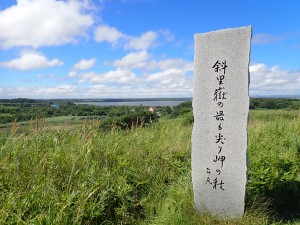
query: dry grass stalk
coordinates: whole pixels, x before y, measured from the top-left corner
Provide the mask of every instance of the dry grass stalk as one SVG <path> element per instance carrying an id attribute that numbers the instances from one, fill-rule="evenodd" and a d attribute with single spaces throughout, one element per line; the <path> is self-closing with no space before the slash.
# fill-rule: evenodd
<path id="1" fill-rule="evenodd" d="M 17 120 L 16 117 L 12 125 L 11 129 L 11 133 L 14 135 L 15 135 L 18 129 L 17 122 Z"/>

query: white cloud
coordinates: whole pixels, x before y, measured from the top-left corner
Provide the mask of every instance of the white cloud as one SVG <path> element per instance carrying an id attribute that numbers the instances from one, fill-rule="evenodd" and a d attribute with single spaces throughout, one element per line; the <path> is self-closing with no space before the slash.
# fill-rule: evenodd
<path id="1" fill-rule="evenodd" d="M 151 60 L 151 55 L 145 50 L 142 51 L 134 52 L 129 53 L 119 60 L 115 60 L 112 64 L 116 67 L 120 68 L 135 69 L 155 70 L 156 69 L 164 70 L 171 69 L 178 69 L 184 72 L 192 71 L 193 69 L 193 63 L 182 59 L 172 58 L 160 60 Z"/>
<path id="2" fill-rule="evenodd" d="M 168 70 L 167 70 L 156 73 L 149 75 L 146 76 L 146 81 L 159 81 L 161 83 L 169 83 L 174 79 L 178 79 L 178 78 L 183 76 L 184 74 L 183 75 L 182 71 L 175 69 L 170 69 Z"/>
<path id="3" fill-rule="evenodd" d="M 86 98 L 91 97 L 95 98 L 95 96 L 98 98 L 120 98 L 121 95 L 124 98 L 131 98 L 142 97 L 146 98 L 155 97 L 187 97 L 191 96 L 192 92 L 191 91 L 191 87 L 187 88 L 182 88 L 179 90 L 175 87 L 166 88 L 162 88 L 159 86 L 136 85 L 116 86 L 112 86 L 104 85 L 100 84 L 102 85 L 95 85 L 91 86 L 86 90 L 85 95 Z"/>
<path id="4" fill-rule="evenodd" d="M 15 98 L 19 97 L 36 98 L 106 98 L 121 97 L 125 98 L 134 97 L 187 97 L 192 95 L 192 74 L 188 71 L 181 70 L 180 68 L 170 68 L 156 72 L 137 76 L 137 75 L 128 69 L 119 69 L 103 73 L 97 73 L 93 72 L 85 73 L 76 76 L 80 83 L 75 86 L 70 85 L 27 87 L 0 87 L 0 93 L 3 98 Z M 300 95 L 299 89 L 300 85 L 300 71 L 292 71 L 284 70 L 277 66 L 269 67 L 262 63 L 260 64 L 254 64 L 250 65 L 250 92 L 251 96 L 260 95 L 268 96 L 273 95 Z"/>
<path id="5" fill-rule="evenodd" d="M 115 28 L 114 27 L 110 27 L 106 25 L 100 25 L 95 29 L 95 33 L 94 37 L 97 42 L 108 42 L 113 44 L 114 46 L 120 39 L 125 37 L 125 35 L 123 34 Z"/>
<path id="6" fill-rule="evenodd" d="M 88 91 L 88 93 L 95 93 L 101 91 L 104 95 L 106 91 L 108 95 L 116 97 L 116 95 L 123 96 L 121 97 L 130 96 L 134 97 L 141 96 L 147 97 L 154 96 L 154 97 L 161 96 L 191 96 L 192 90 L 192 79 L 193 63 L 182 59 L 172 59 L 154 60 L 150 54 L 146 50 L 131 52 L 122 58 L 110 63 L 117 68 L 106 73 L 99 73 L 91 72 L 80 74 L 79 83 L 89 83 L 93 84 Z M 138 69 L 143 71 L 135 71 L 139 74 L 137 76 L 131 69 Z M 111 87 L 112 89 L 107 90 L 107 87 Z M 150 73 L 149 71 L 159 71 Z M 116 91 L 114 94 L 112 90 Z"/>
<path id="7" fill-rule="evenodd" d="M 157 38 L 157 33 L 152 31 L 148 31 L 140 36 L 141 37 L 136 37 L 130 38 L 129 42 L 125 44 L 125 49 L 134 50 L 144 50 L 154 46 L 155 45 L 155 41 Z"/>
<path id="8" fill-rule="evenodd" d="M 261 64 L 256 64 L 250 65 L 249 69 L 250 73 L 250 94 L 253 95 L 292 95 L 299 94 L 300 80 L 300 71 L 293 71 L 283 70 L 278 66 L 268 67 L 264 64 L 260 63 Z"/>
<path id="9" fill-rule="evenodd" d="M 147 65 L 147 60 L 152 57 L 147 53 L 148 52 L 144 50 L 142 51 L 136 52 L 132 52 L 128 54 L 119 60 L 114 61 L 113 64 L 115 67 L 122 68 L 136 68 L 140 69 L 142 68 L 146 68 L 148 64 Z"/>
<path id="10" fill-rule="evenodd" d="M 6 87 L 2 88 L 4 94 L 2 95 L 6 98 L 20 98 L 18 97 L 27 98 L 71 98 L 76 96 L 78 92 L 76 87 L 69 85 L 62 85 L 58 86 L 44 86 L 28 87 L 20 86 L 10 87 Z"/>
<path id="11" fill-rule="evenodd" d="M 169 42 L 174 41 L 175 35 L 168 30 L 161 29 L 157 31 L 148 31 L 144 33 L 140 36 L 132 36 L 124 33 L 118 30 L 117 28 L 106 25 L 100 25 L 95 29 L 94 34 L 94 39 L 98 42 L 109 42 L 114 46 L 121 43 L 125 50 L 136 50 L 134 51 L 145 50 L 155 47 L 160 44 L 157 42 Z"/>
<path id="12" fill-rule="evenodd" d="M 188 89 L 192 90 L 192 76 L 190 76 L 183 71 L 179 69 L 169 69 L 155 73 L 147 75 L 144 77 L 145 81 L 149 83 L 153 83 L 157 86 L 159 86 L 163 89 L 167 88 L 168 89 L 178 89 L 178 91 L 181 89 Z"/>
<path id="13" fill-rule="evenodd" d="M 161 29 L 160 31 L 159 29 L 159 34 L 162 36 L 165 41 L 169 42 L 173 42 L 175 40 L 175 36 L 170 30 L 166 29 Z"/>
<path id="14" fill-rule="evenodd" d="M 76 42 L 76 37 L 86 35 L 86 29 L 90 27 L 94 22 L 92 16 L 84 13 L 84 10 L 87 6 L 87 1 L 81 1 L 77 0 L 69 1 L 41 0 L 36 1 L 30 0 L 17 0 L 17 4 L 0 12 L 0 38 L 0 46 L 7 48 L 15 46 L 31 46 L 36 48 L 42 46 L 52 46 Z"/>
<path id="15" fill-rule="evenodd" d="M 8 61 L 4 62 L 0 62 L 0 66 L 5 67 L 10 69 L 23 70 L 27 70 L 40 69 L 57 66 L 64 65 L 62 64 L 64 63 L 57 59 L 48 60 L 42 53 L 36 52 L 26 52 L 22 53 L 21 57 Z"/>
<path id="16" fill-rule="evenodd" d="M 172 58 L 159 60 L 151 60 L 151 55 L 145 50 L 141 51 L 135 52 L 131 52 L 126 55 L 122 58 L 118 60 L 116 60 L 112 63 L 115 67 L 129 69 L 136 69 L 153 70 L 158 69 L 162 70 L 175 69 L 181 70 L 184 73 L 189 71 L 193 71 L 194 64 L 191 62 L 181 59 Z"/>
<path id="17" fill-rule="evenodd" d="M 72 77 L 70 78 L 75 77 L 77 76 L 77 72 L 75 71 L 71 71 L 68 73 L 68 77 Z"/>
<path id="18" fill-rule="evenodd" d="M 96 60 L 97 59 L 93 58 L 89 60 L 83 59 L 81 60 L 73 66 L 73 69 L 76 70 L 86 70 L 91 68 L 95 65 L 96 61 Z"/>
<path id="19" fill-rule="evenodd" d="M 83 83 L 87 82 L 92 83 L 130 83 L 135 81 L 136 79 L 136 74 L 129 70 L 116 69 L 118 70 L 113 70 L 102 74 L 98 73 L 92 72 L 85 73 L 80 75 L 80 78 L 79 83 Z"/>
<path id="20" fill-rule="evenodd" d="M 46 86 L 26 87 L 22 86 L 10 87 L 1 87 L 0 90 L 1 96 L 4 98 L 17 98 L 21 97 L 28 98 L 42 98 L 46 99 L 57 98 L 120 98 L 120 96 L 124 98 L 147 97 L 186 97 L 191 96 L 191 87 L 187 88 L 181 88 L 179 91 L 176 87 L 162 88 L 159 86 L 153 86 L 130 84 L 120 86 L 119 84 L 115 85 L 107 84 L 96 84 L 88 86 L 74 86 L 70 85 L 50 86 Z"/>
<path id="21" fill-rule="evenodd" d="M 157 62 L 157 67 L 161 69 L 162 70 L 171 69 L 169 68 L 174 68 L 179 69 L 184 72 L 193 71 L 193 63 L 182 59 L 173 59 L 172 58 L 163 60 Z"/>

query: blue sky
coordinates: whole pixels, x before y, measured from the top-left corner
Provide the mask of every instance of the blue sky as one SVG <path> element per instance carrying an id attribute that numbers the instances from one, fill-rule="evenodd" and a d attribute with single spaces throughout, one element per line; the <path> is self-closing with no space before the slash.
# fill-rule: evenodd
<path id="1" fill-rule="evenodd" d="M 239 0 L 216 1 L 192 0 L 188 1 L 154 0 L 59 0 L 0 0 L 0 98 L 120 98 L 143 97 L 192 97 L 194 42 L 192 35 L 221 29 L 252 25 L 253 33 L 251 48 L 250 81 L 250 96 L 291 95 L 300 95 L 300 1 L 288 0 L 243 1 Z"/>

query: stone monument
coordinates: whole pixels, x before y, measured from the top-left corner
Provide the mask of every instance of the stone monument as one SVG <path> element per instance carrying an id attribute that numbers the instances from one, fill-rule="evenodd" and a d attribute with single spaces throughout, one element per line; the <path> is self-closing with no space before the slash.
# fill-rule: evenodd
<path id="1" fill-rule="evenodd" d="M 247 125 L 249 106 L 249 64 L 250 52 L 251 26 L 238 28 L 223 30 L 195 35 L 194 81 L 193 94 L 193 102 L 194 124 L 192 138 L 192 176 L 195 207 L 201 213 L 210 213 L 218 216 L 222 218 L 241 218 L 244 212 L 245 191 L 247 179 Z"/>

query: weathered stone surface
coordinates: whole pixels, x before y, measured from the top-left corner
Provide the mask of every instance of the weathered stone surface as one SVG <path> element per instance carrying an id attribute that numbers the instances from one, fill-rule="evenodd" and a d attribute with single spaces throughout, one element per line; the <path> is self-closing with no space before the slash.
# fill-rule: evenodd
<path id="1" fill-rule="evenodd" d="M 195 35 L 194 83 L 193 94 L 193 110 L 195 119 L 192 137 L 192 175 L 194 194 L 195 207 L 202 213 L 207 212 L 223 217 L 238 218 L 242 216 L 244 212 L 245 189 L 247 178 L 247 125 L 249 106 L 249 96 L 248 92 L 249 82 L 249 73 L 248 69 L 249 65 L 251 32 L 251 27 L 241 27 L 243 28 L 229 29 Z"/>

